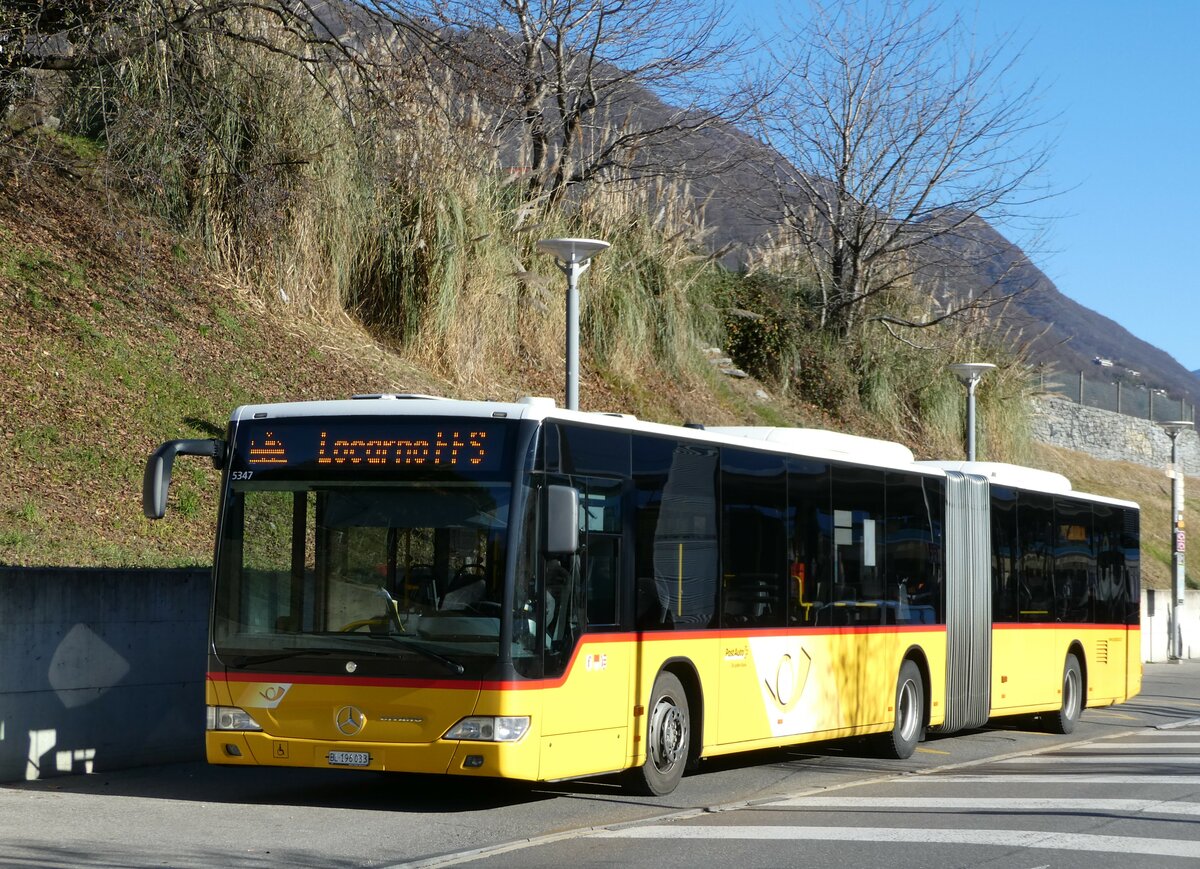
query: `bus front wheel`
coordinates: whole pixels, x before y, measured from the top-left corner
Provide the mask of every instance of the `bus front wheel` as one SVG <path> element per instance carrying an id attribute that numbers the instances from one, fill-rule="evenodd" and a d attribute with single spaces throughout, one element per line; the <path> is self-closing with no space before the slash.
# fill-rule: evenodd
<path id="1" fill-rule="evenodd" d="M 1053 733 L 1068 734 L 1074 731 L 1082 710 L 1083 684 L 1080 665 L 1077 658 L 1073 653 L 1069 653 L 1064 664 L 1062 687 L 1062 700 L 1060 708 L 1057 712 L 1047 716 L 1049 728 Z"/>
<path id="2" fill-rule="evenodd" d="M 658 796 L 668 794 L 676 788 L 687 764 L 690 739 L 690 712 L 686 693 L 679 679 L 671 672 L 661 672 L 655 682 L 652 697 L 648 709 L 646 736 L 646 759 L 643 765 L 634 771 L 633 783 L 636 789 L 646 794 Z"/>
<path id="3" fill-rule="evenodd" d="M 901 666 L 898 677 L 894 704 L 895 716 L 892 730 L 881 737 L 881 748 L 884 756 L 894 759 L 907 759 L 913 754 L 923 734 L 924 728 L 924 707 L 925 701 L 923 679 L 920 670 L 912 660 L 906 660 Z"/>

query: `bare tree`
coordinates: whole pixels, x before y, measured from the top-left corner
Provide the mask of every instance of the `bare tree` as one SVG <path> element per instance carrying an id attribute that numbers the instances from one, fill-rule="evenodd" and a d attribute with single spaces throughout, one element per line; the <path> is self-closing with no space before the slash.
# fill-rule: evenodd
<path id="1" fill-rule="evenodd" d="M 722 0 L 704 0 L 696 4 L 673 0 L 420 0 L 393 11 L 439 35 L 440 57 L 463 75 L 466 85 L 483 96 L 499 116 L 501 129 L 518 127 L 517 146 L 501 132 L 501 143 L 520 153 L 518 169 L 527 173 L 529 198 L 551 204 L 562 199 L 573 186 L 606 177 L 635 178 L 666 174 L 682 180 L 700 152 L 718 150 L 700 133 L 734 117 L 748 104 L 720 91 L 722 66 L 736 49 Z M 707 159 L 703 171 L 712 173 L 717 162 Z"/>
<path id="2" fill-rule="evenodd" d="M 809 16 L 773 49 L 773 62 L 781 72 L 774 92 L 758 118 L 757 133 L 784 158 L 769 165 L 767 184 L 784 242 L 795 246 L 818 280 L 820 324 L 842 337 L 869 318 L 893 326 L 928 326 L 1021 290 L 993 272 L 986 288 L 965 298 L 948 294 L 930 316 L 916 319 L 889 311 L 884 301 L 889 291 L 906 283 L 950 289 L 956 269 L 970 269 L 1000 253 L 1010 264 L 1025 263 L 997 233 L 979 232 L 985 221 L 1002 226 L 1025 216 L 1021 209 L 1048 194 L 1037 182 L 1047 157 L 1046 122 L 1037 116 L 1037 82 L 1013 85 L 1019 52 L 1007 40 L 976 47 L 964 21 L 933 6 L 917 7 L 907 0 L 813 2 Z M 1011 250 L 995 249 L 995 238 Z"/>

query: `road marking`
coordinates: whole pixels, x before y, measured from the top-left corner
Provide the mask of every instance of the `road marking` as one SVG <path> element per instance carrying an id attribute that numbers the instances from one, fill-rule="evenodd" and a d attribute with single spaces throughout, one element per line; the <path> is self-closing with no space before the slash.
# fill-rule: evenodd
<path id="1" fill-rule="evenodd" d="M 1165 730 L 1189 727 L 1200 726 L 1200 717 L 1191 719 L 1163 724 L 1157 726 L 1157 730 Z"/>
<path id="2" fill-rule="evenodd" d="M 1011 757 L 1027 756 L 1056 750 L 1057 746 L 1052 745 L 1030 749 L 1018 749 L 1007 754 L 939 765 L 900 777 L 886 772 L 824 786 L 804 788 L 792 794 L 793 798 L 884 783 L 982 783 L 995 784 L 999 782 L 1034 783 L 1200 785 L 1200 776 L 1140 776 L 1060 775 L 945 775 L 941 772 L 977 767 Z M 503 843 L 439 855 L 429 858 L 392 864 L 381 869 L 440 869 L 490 857 L 596 833 L 595 827 L 582 827 Z M 1193 734 L 1160 732 L 1186 727 L 1200 727 L 1200 718 L 1158 725 L 1146 725 L 1155 729 L 1136 728 L 1070 744 L 1075 747 L 1093 745 L 1100 740 L 1115 740 L 1135 736 L 1188 736 Z M 770 801 L 738 801 L 701 810 L 693 808 L 667 812 L 652 818 L 629 822 L 631 831 L 638 823 L 681 821 L 712 813 L 750 808 Z M 1054 734 L 1041 734 L 1031 731 L 1020 731 L 1024 737 L 1043 736 L 1049 740 Z M 1169 740 L 1162 744 L 1166 747 L 1172 744 Z"/>
<path id="3" fill-rule="evenodd" d="M 764 804 L 768 808 L 903 809 L 952 813 L 985 810 L 1003 810 L 1021 812 L 1063 811 L 1118 812 L 1125 814 L 1156 814 L 1200 816 L 1200 803 L 1129 799 L 1033 798 L 924 798 L 902 797 L 830 797 L 814 796 L 795 798 Z"/>
<path id="4" fill-rule="evenodd" d="M 1112 743 L 1092 743 L 1087 746 L 1088 750 L 1119 751 L 1130 749 L 1169 749 L 1186 748 L 1191 749 L 1200 748 L 1200 742 L 1134 742 Z M 1069 745 L 1065 748 L 1073 748 L 1074 746 Z"/>
<path id="5" fill-rule="evenodd" d="M 1167 754 L 1158 755 L 1090 756 L 1054 754 L 1019 758 L 1013 758 L 997 761 L 997 765 L 1026 764 L 1037 765 L 1060 764 L 1102 764 L 1106 765 L 1119 764 L 1151 764 L 1168 762 L 1173 765 L 1200 765 L 1200 756 L 1179 756 Z"/>
<path id="6" fill-rule="evenodd" d="M 1199 844 L 1195 841 L 1063 833 L 1028 830 L 971 830 L 937 829 L 774 826 L 692 826 L 675 824 L 644 826 L 596 833 L 599 838 L 678 840 L 707 840 L 726 839 L 768 841 L 838 841 L 927 844 L 977 845 L 994 847 L 1084 851 L 1170 857 L 1195 858 Z"/>
<path id="7" fill-rule="evenodd" d="M 910 777 L 903 780 L 906 784 L 974 783 L 989 783 L 995 785 L 1014 783 L 1111 784 L 1146 784 L 1169 785 L 1200 785 L 1200 776 L 1166 775 L 1114 775 L 1092 774 L 993 774 L 991 775 L 958 775 Z"/>
<path id="8" fill-rule="evenodd" d="M 952 752 L 924 747 L 919 747 L 915 750 L 921 753 L 941 755 L 950 755 Z"/>
<path id="9" fill-rule="evenodd" d="M 1137 716 L 1105 710 L 1094 710 L 1094 714 L 1106 717 L 1137 721 L 1142 719 Z"/>

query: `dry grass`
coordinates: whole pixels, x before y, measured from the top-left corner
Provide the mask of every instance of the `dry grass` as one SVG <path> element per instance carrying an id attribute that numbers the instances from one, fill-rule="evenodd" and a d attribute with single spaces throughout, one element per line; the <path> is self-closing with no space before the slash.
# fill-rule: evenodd
<path id="1" fill-rule="evenodd" d="M 152 524 L 140 515 L 140 486 L 144 458 L 163 439 L 219 434 L 236 403 L 341 397 L 358 392 L 422 392 L 467 398 L 511 400 L 530 393 L 562 397 L 562 309 L 521 319 L 512 332 L 538 353 L 491 356 L 486 347 L 475 349 L 474 368 L 429 363 L 428 349 L 397 350 L 341 311 L 281 307 L 263 299 L 258 290 L 209 265 L 200 247 L 88 181 L 67 181 L 51 167 L 0 187 L 0 449 L 9 459 L 0 498 L 0 563 L 58 565 L 132 565 L 201 564 L 210 561 L 218 477 L 199 462 L 180 462 L 173 491 L 171 520 Z M 641 370 L 618 374 L 585 358 L 580 392 L 583 409 L 632 411 L 658 421 L 749 422 L 780 411 L 753 397 L 755 384 L 726 381 L 706 368 L 664 370 L 645 359 Z M 456 318 L 446 353 L 471 344 L 471 326 L 481 328 L 486 311 Z M 561 282 L 550 262 L 539 265 Z"/>

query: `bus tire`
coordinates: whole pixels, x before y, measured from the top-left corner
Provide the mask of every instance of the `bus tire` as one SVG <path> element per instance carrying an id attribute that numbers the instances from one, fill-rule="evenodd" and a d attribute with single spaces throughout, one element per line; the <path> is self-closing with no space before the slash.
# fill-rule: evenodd
<path id="1" fill-rule="evenodd" d="M 1077 657 L 1072 653 L 1068 653 L 1064 665 L 1062 687 L 1062 702 L 1059 710 L 1047 717 L 1048 726 L 1051 732 L 1068 735 L 1074 731 L 1082 712 L 1083 689 L 1082 673 Z"/>
<path id="2" fill-rule="evenodd" d="M 923 679 L 919 668 L 912 660 L 905 660 L 899 670 L 895 695 L 895 715 L 892 730 L 882 737 L 880 745 L 882 755 L 892 759 L 907 759 L 913 754 L 923 735 L 925 724 L 925 700 Z"/>
<path id="3" fill-rule="evenodd" d="M 636 790 L 647 795 L 659 796 L 671 793 L 677 786 L 687 765 L 691 733 L 691 726 L 688 700 L 681 681 L 672 673 L 664 671 L 657 676 L 648 708 L 646 731 L 646 759 L 643 765 L 633 771 L 633 785 Z"/>

